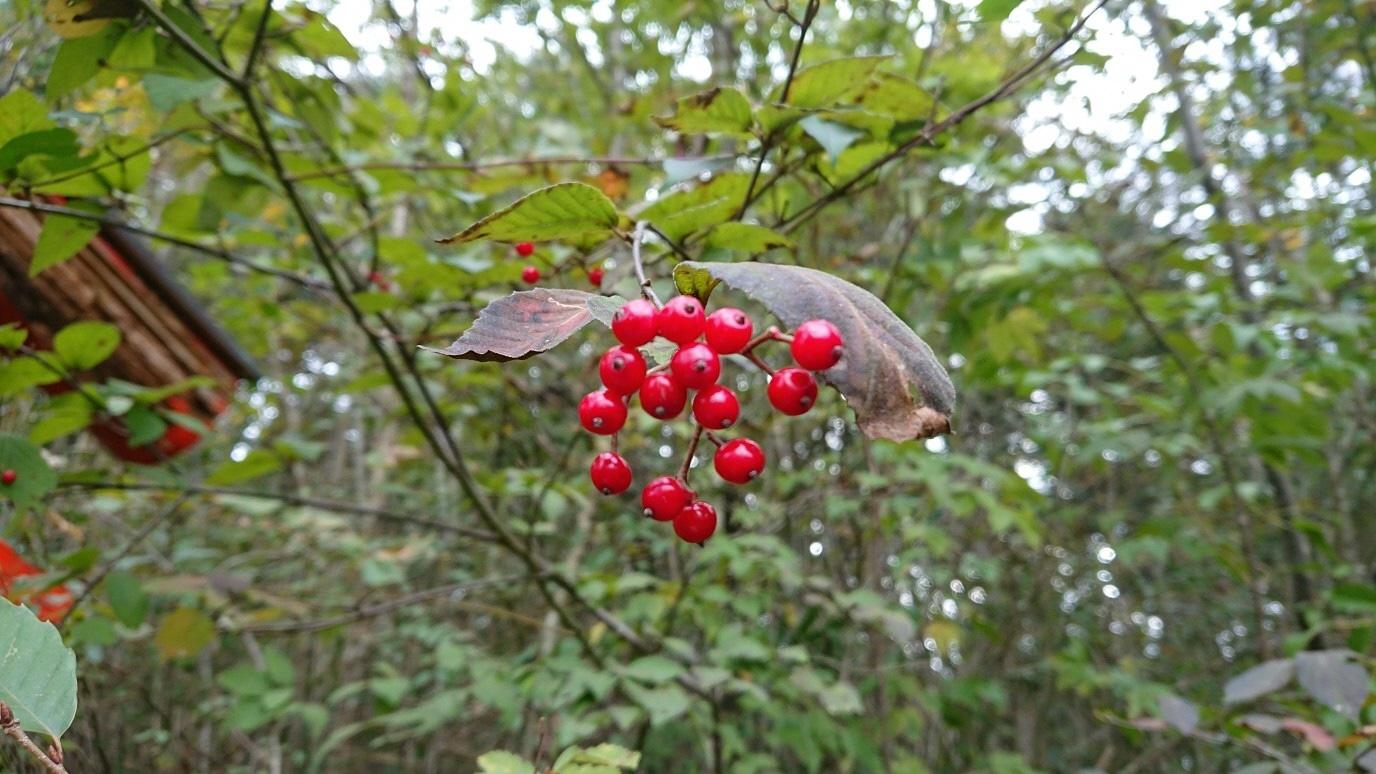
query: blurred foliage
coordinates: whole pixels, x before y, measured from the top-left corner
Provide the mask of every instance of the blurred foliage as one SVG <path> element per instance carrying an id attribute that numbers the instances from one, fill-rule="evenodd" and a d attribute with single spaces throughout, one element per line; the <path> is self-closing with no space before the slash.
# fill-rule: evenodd
<path id="1" fill-rule="evenodd" d="M 1042 70 L 928 143 L 913 140 L 1050 49 L 1086 7 L 1049 3 L 565 1 L 475 2 L 481 25 L 431 4 L 262 2 L 14 2 L 0 9 L 0 179 L 9 197 L 60 196 L 162 234 L 161 256 L 265 370 L 203 443 L 165 467 L 119 467 L 79 430 L 95 417 L 135 411 L 156 439 L 161 395 L 92 383 L 95 409 L 34 388 L 79 376 L 109 353 L 78 330 L 73 353 L 27 353 L 13 330 L 0 331 L 0 431 L 16 459 L 61 474 L 0 503 L 2 536 L 82 598 L 62 627 L 81 664 L 81 707 L 64 744 L 74 770 L 532 770 L 624 766 L 648 771 L 1299 770 L 1375 769 L 1376 710 L 1367 705 L 1376 621 L 1376 421 L 1373 396 L 1372 167 L 1376 154 L 1373 8 L 1349 1 L 1110 2 Z M 746 409 L 742 429 L 766 445 L 772 468 L 745 490 L 695 478 L 726 518 L 724 531 L 700 551 L 640 517 L 631 498 L 597 498 L 585 478 L 593 448 L 574 416 L 607 333 L 594 325 L 549 354 L 511 365 L 456 363 L 417 349 L 449 343 L 488 302 L 517 288 L 523 260 L 489 240 L 436 244 L 541 187 L 566 181 L 593 185 L 629 220 L 647 218 L 693 260 L 767 260 L 824 269 L 876 293 L 936 349 L 959 389 L 954 435 L 920 444 L 865 440 L 833 391 L 801 419 L 767 416 L 760 376 L 737 371 Z M 628 249 L 598 207 L 599 227 L 558 234 L 531 258 L 552 285 L 587 290 L 586 269 L 606 265 L 605 292 L 634 296 Z M 638 472 L 667 468 L 684 439 L 636 412 L 621 447 Z M 58 264 L 90 236 L 78 212 L 47 221 L 41 260 Z M 663 295 L 678 257 L 660 237 L 647 242 L 647 267 Z M 765 311 L 720 288 L 713 301 Z M 790 81 L 800 23 L 811 24 Z M 29 766 L 1 747 L 0 767 Z"/>

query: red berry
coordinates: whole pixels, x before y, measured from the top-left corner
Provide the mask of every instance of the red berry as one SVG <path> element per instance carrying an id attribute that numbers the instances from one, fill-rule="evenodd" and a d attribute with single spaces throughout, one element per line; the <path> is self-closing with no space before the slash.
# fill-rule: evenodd
<path id="1" fill-rule="evenodd" d="M 707 317 L 705 332 L 708 345 L 719 354 L 732 354 L 741 351 L 750 340 L 753 333 L 753 325 L 748 315 L 737 308 L 720 308 Z"/>
<path id="2" fill-rule="evenodd" d="M 718 474 L 726 481 L 738 484 L 744 484 L 758 476 L 765 468 L 765 456 L 761 447 L 754 440 L 744 439 L 734 439 L 721 446 L 714 455 L 714 466 Z"/>
<path id="3" fill-rule="evenodd" d="M 708 503 L 701 501 L 697 501 L 690 504 L 678 512 L 673 519 L 674 532 L 686 542 L 702 544 L 714 533 L 717 523 L 717 515 L 715 509 Z"/>
<path id="4" fill-rule="evenodd" d="M 636 349 L 618 345 L 607 350 L 600 360 L 599 371 L 602 383 L 610 390 L 621 395 L 629 395 L 639 389 L 646 375 L 646 364 L 640 352 Z"/>
<path id="5" fill-rule="evenodd" d="M 18 477 L 17 472 L 13 469 L 6 469 L 2 472 L 0 472 L 0 482 L 7 486 L 14 484 Z"/>
<path id="6" fill-rule="evenodd" d="M 818 319 L 804 322 L 794 330 L 791 350 L 794 360 L 802 367 L 811 371 L 824 370 L 833 366 L 841 359 L 843 348 L 843 341 L 839 330 L 829 321 Z"/>
<path id="7" fill-rule="evenodd" d="M 371 271 L 368 276 L 369 283 L 384 292 L 390 292 L 393 286 L 389 280 L 380 272 L 376 271 Z"/>
<path id="8" fill-rule="evenodd" d="M 602 435 L 610 435 L 616 433 L 624 424 L 627 417 L 627 408 L 621 397 L 608 390 L 604 389 L 587 394 L 580 403 L 578 411 L 581 425 L 590 432 Z"/>
<path id="9" fill-rule="evenodd" d="M 736 423 L 740 413 L 740 407 L 738 399 L 734 392 L 723 386 L 714 384 L 700 390 L 693 400 L 693 415 L 697 422 L 708 429 L 725 429 Z"/>
<path id="10" fill-rule="evenodd" d="M 590 466 L 590 477 L 595 488 L 604 495 L 612 495 L 621 493 L 627 490 L 632 482 L 632 472 L 626 460 L 620 455 L 614 452 L 603 452 L 596 456 Z"/>
<path id="11" fill-rule="evenodd" d="M 687 389 L 672 376 L 665 373 L 656 373 L 646 377 L 639 391 L 641 407 L 649 414 L 657 419 L 666 420 L 676 417 L 683 409 L 687 400 Z"/>
<path id="12" fill-rule="evenodd" d="M 522 269 L 521 276 L 522 280 L 528 284 L 534 284 L 541 278 L 541 272 L 536 266 L 528 265 Z"/>
<path id="13" fill-rule="evenodd" d="M 600 267 L 592 267 L 587 272 L 587 276 L 590 283 L 593 287 L 601 287 L 604 276 L 604 270 Z"/>
<path id="14" fill-rule="evenodd" d="M 706 320 L 701 303 L 693 296 L 680 295 L 672 299 L 657 313 L 658 334 L 678 344 L 685 344 L 698 338 L 703 332 L 706 325 Z"/>
<path id="15" fill-rule="evenodd" d="M 770 377 L 767 392 L 770 403 L 778 410 L 786 415 L 795 416 L 806 413 L 815 403 L 818 393 L 817 382 L 811 373 L 800 368 L 787 367 L 778 370 Z"/>
<path id="16" fill-rule="evenodd" d="M 678 477 L 662 476 L 653 480 L 643 488 L 641 495 L 642 508 L 645 514 L 659 521 L 669 521 L 693 501 L 694 494 Z"/>
<path id="17" fill-rule="evenodd" d="M 680 347 L 671 359 L 670 368 L 675 378 L 688 388 L 702 389 L 716 382 L 720 374 L 720 358 L 708 345 L 701 343 L 695 343 Z"/>
<path id="18" fill-rule="evenodd" d="M 520 242 L 515 245 L 515 250 L 518 255 L 522 257 L 527 257 L 533 254 L 535 250 L 535 245 L 530 242 Z"/>
<path id="19" fill-rule="evenodd" d="M 613 333 L 622 344 L 628 347 L 638 347 L 653 340 L 657 332 L 657 310 L 650 301 L 643 299 L 636 299 L 627 303 L 613 315 L 611 326 Z"/>

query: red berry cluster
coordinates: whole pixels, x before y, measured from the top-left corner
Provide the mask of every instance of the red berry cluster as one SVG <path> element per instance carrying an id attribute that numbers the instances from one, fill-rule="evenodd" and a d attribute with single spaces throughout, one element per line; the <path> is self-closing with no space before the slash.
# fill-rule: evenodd
<path id="1" fill-rule="evenodd" d="M 728 483 L 745 484 L 762 474 L 766 463 L 762 447 L 746 437 L 723 441 L 714 433 L 737 423 L 741 409 L 737 394 L 719 382 L 722 355 L 740 354 L 771 374 L 767 394 L 773 407 L 793 417 L 807 412 L 816 401 L 818 387 L 812 372 L 833 367 L 842 356 L 842 334 L 826 320 L 805 321 L 790 336 L 772 328 L 756 337 L 750 316 L 737 308 L 721 308 L 709 315 L 695 296 L 677 296 L 660 308 L 644 298 L 626 303 L 614 316 L 610 327 L 620 343 L 604 352 L 598 366 L 603 388 L 586 395 L 579 404 L 580 425 L 593 434 L 615 436 L 626 423 L 630 398 L 638 394 L 641 409 L 660 421 L 672 420 L 685 410 L 692 390 L 691 415 L 697 427 L 679 475 L 654 478 L 640 491 L 644 514 L 660 521 L 672 521 L 679 538 L 701 544 L 716 531 L 716 509 L 698 498 L 685 480 L 694 450 L 703 434 L 717 446 L 713 461 L 717 474 Z M 600 492 L 611 496 L 629 489 L 634 478 L 627 460 L 614 450 L 597 454 L 590 468 L 591 481 Z M 753 352 L 756 347 L 769 340 L 789 341 L 796 366 L 773 371 Z M 678 346 L 668 364 L 649 368 L 639 349 L 659 336 Z"/>

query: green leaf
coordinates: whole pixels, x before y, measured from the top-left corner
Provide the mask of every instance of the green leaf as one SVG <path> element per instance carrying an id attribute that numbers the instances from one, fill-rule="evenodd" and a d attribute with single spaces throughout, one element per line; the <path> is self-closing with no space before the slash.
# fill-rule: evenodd
<path id="1" fill-rule="evenodd" d="M 890 117 L 900 121 L 921 121 L 944 118 L 945 112 L 930 93 L 916 82 L 895 74 L 880 72 L 874 74 L 865 88 L 856 99 L 857 104 L 869 112 Z"/>
<path id="2" fill-rule="evenodd" d="M 215 92 L 220 83 L 217 79 L 191 79 L 158 73 L 148 73 L 141 78 L 143 86 L 153 107 L 160 112 L 169 112 L 178 105 L 206 97 Z"/>
<path id="3" fill-rule="evenodd" d="M 561 183 L 535 191 L 452 236 L 437 240 L 442 244 L 458 244 L 483 239 L 511 242 L 569 239 L 610 235 L 621 220 L 613 202 L 596 188 L 582 183 Z"/>
<path id="4" fill-rule="evenodd" d="M 744 200 L 749 183 L 749 176 L 743 173 L 725 173 L 715 177 L 707 183 L 662 197 L 640 212 L 638 218 L 652 223 L 671 238 L 677 239 L 696 231 L 700 231 L 728 220 L 738 212 Z"/>
<path id="5" fill-rule="evenodd" d="M 4 144 L 19 136 L 29 133 L 52 128 L 57 125 L 48 117 L 47 106 L 32 92 L 21 89 L 16 89 L 0 97 L 0 144 Z"/>
<path id="6" fill-rule="evenodd" d="M 868 56 L 832 60 L 805 68 L 796 73 L 785 103 L 796 107 L 811 108 L 829 107 L 835 105 L 864 87 L 879 64 L 889 57 L 883 56 Z"/>
<path id="7" fill-rule="evenodd" d="M 84 429 L 89 425 L 92 417 L 91 403 L 83 393 L 74 391 L 53 397 L 46 408 L 45 415 L 29 429 L 28 439 L 32 444 L 41 445 Z"/>
<path id="8" fill-rule="evenodd" d="M 621 670 L 624 676 L 644 682 L 653 684 L 667 682 L 674 679 L 684 672 L 683 667 L 678 663 L 666 657 L 657 655 L 650 655 L 635 660 Z"/>
<path id="9" fill-rule="evenodd" d="M 23 160 L 31 156 L 46 156 L 62 158 L 76 158 L 80 152 L 76 134 L 67 128 L 50 128 L 26 133 L 18 136 L 0 145 L 0 171 L 13 169 Z"/>
<path id="10" fill-rule="evenodd" d="M 842 332 L 845 354 L 838 364 L 818 375 L 838 389 L 854 411 L 861 430 L 870 438 L 884 438 L 897 441 L 927 438 L 950 431 L 950 415 L 955 405 L 955 388 L 929 346 L 882 301 L 860 287 L 825 272 L 807 268 L 756 262 L 728 263 L 685 262 L 682 271 L 702 270 L 762 303 L 789 328 L 811 319 L 828 319 Z"/>
<path id="11" fill-rule="evenodd" d="M 718 87 L 678 100 L 673 116 L 657 117 L 653 120 L 661 126 L 686 134 L 709 134 L 713 133 L 748 134 L 753 121 L 750 103 L 743 94 L 734 88 Z"/>
<path id="12" fill-rule="evenodd" d="M 19 506 L 32 505 L 54 489 L 57 483 L 57 476 L 34 445 L 21 436 L 9 434 L 0 434 L 0 470 L 15 470 L 16 477 L 13 483 L 0 485 L 0 495 L 9 499 Z"/>
<path id="13" fill-rule="evenodd" d="M 172 612 L 162 620 L 154 637 L 154 643 L 163 659 L 167 660 L 198 655 L 212 641 L 215 631 L 214 623 L 202 612 L 192 608 L 182 607 Z"/>
<path id="14" fill-rule="evenodd" d="M 827 153 L 834 165 L 841 153 L 858 139 L 866 135 L 863 132 L 845 125 L 825 120 L 816 116 L 809 116 L 798 122 L 802 129 L 820 144 Z"/>
<path id="15" fill-rule="evenodd" d="M 535 767 L 514 753 L 502 750 L 495 750 L 484 754 L 477 759 L 480 774 L 534 774 Z"/>
<path id="16" fill-rule="evenodd" d="M 115 570 L 108 575 L 104 583 L 105 596 L 117 618 L 122 624 L 131 629 L 137 629 L 146 619 L 149 608 L 149 599 L 138 579 L 128 572 Z"/>
<path id="17" fill-rule="evenodd" d="M 609 325 L 611 316 L 625 302 L 621 299 L 568 289 L 540 289 L 515 292 L 489 303 L 480 313 L 474 324 L 446 348 L 422 347 L 429 351 L 455 358 L 483 361 L 505 361 L 522 359 L 548 350 L 567 339 L 591 321 L 597 320 Z"/>
<path id="18" fill-rule="evenodd" d="M 97 221 L 60 215 L 48 215 L 43 222 L 42 229 L 34 249 L 33 259 L 29 269 L 29 276 L 36 276 L 46 269 L 70 259 L 87 245 L 100 229 L 100 225 Z"/>
<path id="19" fill-rule="evenodd" d="M 721 282 L 716 279 L 705 269 L 691 267 L 681 262 L 675 268 L 672 275 L 677 289 L 681 295 L 691 295 L 699 299 L 705 306 L 714 288 Z"/>
<path id="20" fill-rule="evenodd" d="M 627 694 L 649 713 L 651 724 L 657 726 L 664 725 L 683 714 L 690 708 L 691 700 L 687 693 L 676 685 L 671 684 L 652 689 L 643 688 L 634 683 L 624 683 L 623 687 Z"/>
<path id="21" fill-rule="evenodd" d="M 38 620 L 34 613 L 25 607 L 0 599 L 0 701 L 9 707 L 24 730 L 58 738 L 69 728 L 75 716 L 77 705 L 77 686 L 75 654 L 63 644 L 61 636 L 52 625 Z"/>
<path id="22" fill-rule="evenodd" d="M 239 483 L 274 472 L 281 468 L 281 460 L 277 455 L 266 450 L 259 449 L 251 451 L 243 460 L 236 461 L 231 460 L 221 464 L 204 480 L 207 485 L 222 486 Z"/>
<path id="23" fill-rule="evenodd" d="M 107 59 L 106 65 L 113 69 L 141 71 L 154 66 L 156 59 L 157 27 L 150 25 L 127 29 L 122 35 Z"/>
<path id="24" fill-rule="evenodd" d="M 65 366 L 74 371 L 89 370 L 106 360 L 119 346 L 121 337 L 119 329 L 111 323 L 95 321 L 83 321 L 70 324 L 57 333 L 54 339 L 54 352 Z"/>
<path id="25" fill-rule="evenodd" d="M 167 428 L 167 423 L 153 410 L 147 406 L 141 405 L 135 405 L 124 414 L 123 421 L 125 428 L 129 434 L 127 440 L 130 446 L 142 446 L 157 440 L 163 436 Z"/>
<path id="26" fill-rule="evenodd" d="M 1349 613 L 1370 615 L 1376 613 L 1376 587 L 1369 584 L 1355 583 L 1337 583 L 1330 592 L 1330 600 L 1335 609 Z"/>
<path id="27" fill-rule="evenodd" d="M 714 227 L 708 234 L 705 240 L 706 247 L 736 250 L 752 254 L 757 254 L 778 248 L 792 249 L 795 245 L 791 239 L 769 228 L 760 225 L 735 222 L 727 222 Z"/>
<path id="28" fill-rule="evenodd" d="M 84 84 L 98 73 L 104 60 L 110 55 L 123 32 L 122 26 L 110 26 L 92 35 L 65 40 L 58 46 L 45 87 L 45 96 L 50 102 L 64 96 Z"/>
<path id="29" fill-rule="evenodd" d="M 17 323 L 7 323 L 0 326 L 0 352 L 16 350 L 24 344 L 28 336 L 28 330 L 22 327 Z"/>
<path id="30" fill-rule="evenodd" d="M 978 9 L 981 19 L 987 22 L 1000 22 L 1007 18 L 1020 4 L 1023 0 L 981 0 Z"/>
<path id="31" fill-rule="evenodd" d="M 23 356 L 0 363 L 0 397 L 11 397 L 35 387 L 55 383 L 62 379 L 61 370 L 46 364 L 31 356 Z"/>

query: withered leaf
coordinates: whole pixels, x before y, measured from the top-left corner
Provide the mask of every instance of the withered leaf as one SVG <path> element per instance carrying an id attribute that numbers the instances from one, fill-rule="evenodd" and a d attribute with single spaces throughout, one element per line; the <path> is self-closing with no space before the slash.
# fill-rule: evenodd
<path id="1" fill-rule="evenodd" d="M 499 362 L 522 359 L 548 350 L 570 337 L 590 321 L 596 320 L 609 325 L 611 316 L 625 301 L 617 297 L 599 295 L 571 289 L 541 289 L 514 292 L 490 303 L 480 313 L 473 325 L 448 347 L 423 349 L 456 358 Z"/>
<path id="2" fill-rule="evenodd" d="M 819 375 L 837 388 L 853 409 L 860 429 L 869 437 L 899 441 L 928 438 L 948 432 L 956 398 L 953 384 L 929 346 L 877 297 L 855 285 L 819 270 L 758 262 L 738 263 L 684 262 L 675 269 L 675 278 L 691 285 L 687 292 L 700 288 L 702 271 L 759 301 L 790 328 L 810 319 L 827 319 L 837 326 L 845 340 L 845 355 L 839 364 Z"/>

